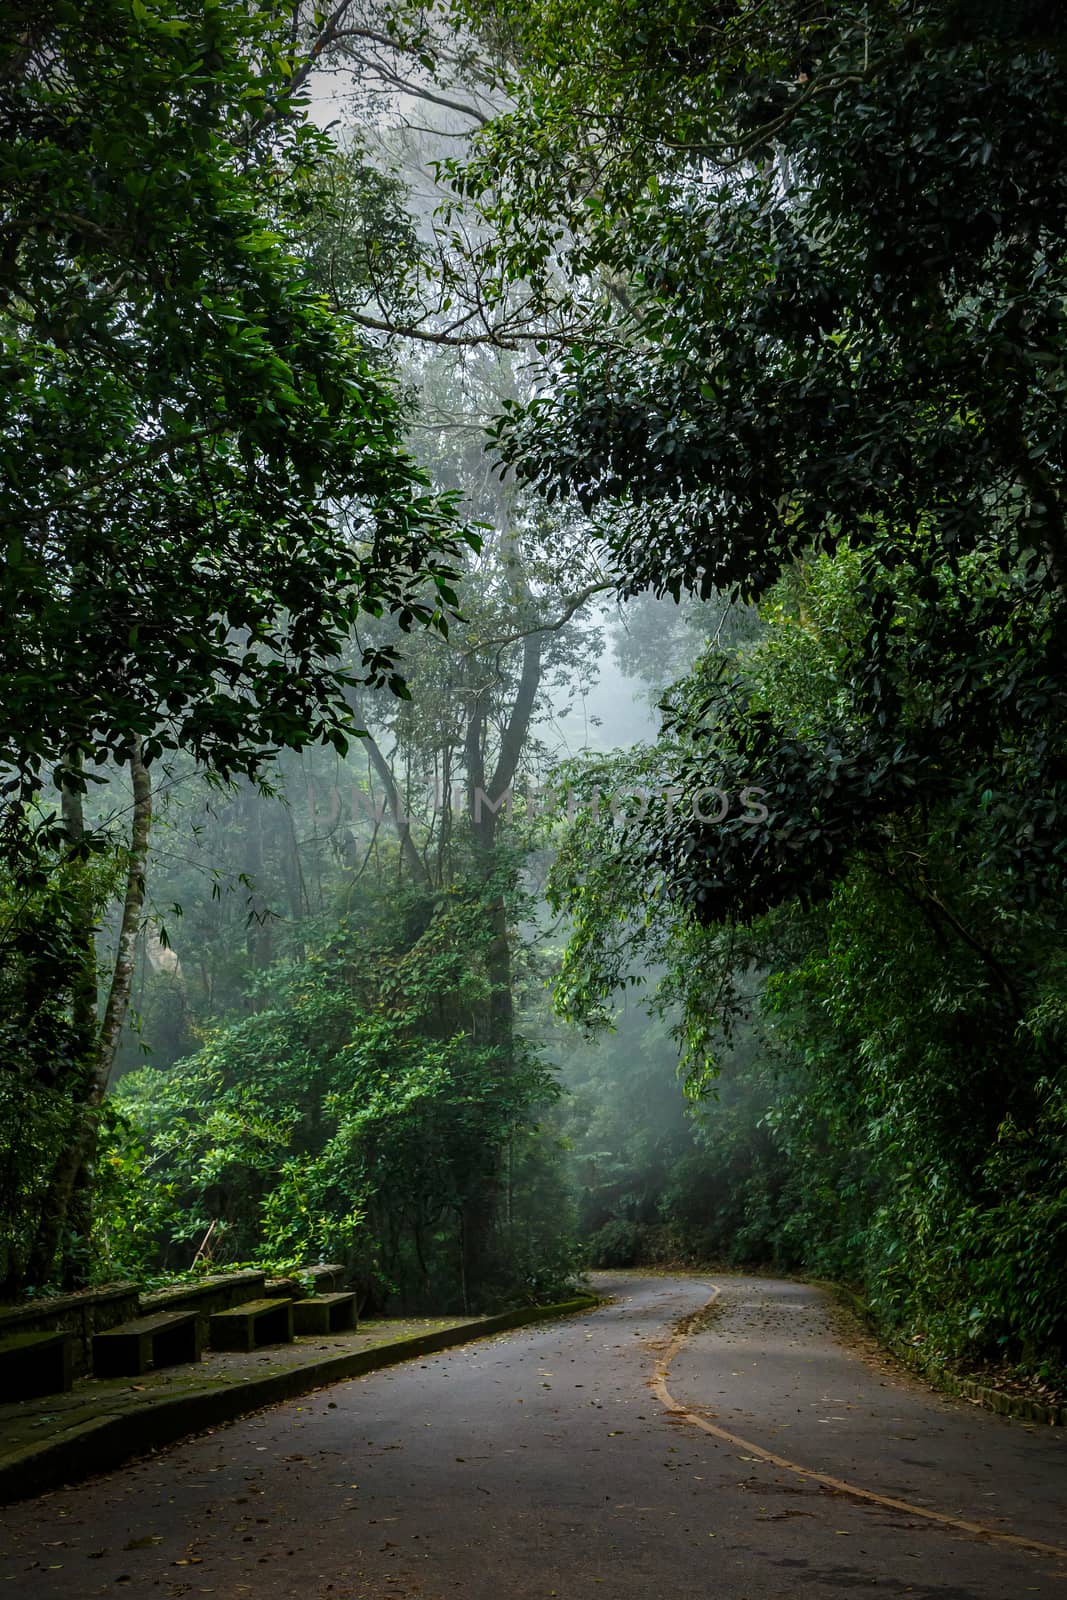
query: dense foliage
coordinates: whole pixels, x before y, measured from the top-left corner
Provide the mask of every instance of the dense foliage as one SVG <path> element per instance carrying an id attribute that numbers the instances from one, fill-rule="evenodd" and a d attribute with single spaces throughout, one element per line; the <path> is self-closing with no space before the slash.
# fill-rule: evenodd
<path id="1" fill-rule="evenodd" d="M 0 53 L 0 331 L 7 382 L 3 782 L 8 800 L 0 945 L 1 1185 L 8 1287 L 87 1275 L 339 1255 L 375 1302 L 431 1307 L 500 1303 L 554 1291 L 572 1270 L 571 1211 L 596 1263 L 723 1259 L 834 1275 L 862 1286 L 884 1325 L 962 1359 L 1067 1365 L 1066 847 L 1067 440 L 1064 431 L 1067 61 L 1054 7 L 940 0 L 678 4 L 488 0 L 431 8 L 54 3 L 11 11 Z M 663 711 L 656 741 L 562 760 L 567 712 L 596 679 L 614 597 L 616 661 Z M 332 147 L 304 115 L 312 60 L 349 71 L 363 127 Z M 440 213 L 401 174 L 436 115 Z M 554 819 L 514 795 L 550 774 L 562 800 Z M 612 1033 L 594 1044 L 545 1017 L 545 977 L 561 1018 Z M 420 132 L 383 124 L 422 99 Z"/>
<path id="2" fill-rule="evenodd" d="M 774 1168 L 757 1237 L 731 1222 L 757 1253 L 862 1279 L 885 1318 L 935 1331 L 953 1348 L 1063 1361 L 1064 1080 L 1063 1075 L 1064 556 L 1063 305 L 1067 189 L 1059 156 L 1067 111 L 1062 32 L 1050 6 L 964 6 L 945 0 L 818 7 L 786 0 L 734 7 L 476 3 L 465 14 L 489 28 L 510 104 L 453 167 L 457 192 L 496 228 L 483 254 L 504 277 L 527 276 L 535 298 L 569 300 L 592 330 L 550 360 L 540 392 L 506 409 L 496 437 L 512 466 L 550 498 L 573 494 L 594 519 L 625 593 L 711 596 L 717 588 L 760 600 L 765 636 L 752 648 L 709 647 L 669 695 L 659 744 L 592 764 L 585 785 L 651 794 L 627 824 L 590 800 L 566 836 L 555 872 L 555 898 L 574 926 L 557 995 L 564 1012 L 602 1023 L 635 973 L 661 969 L 660 1003 L 678 1006 L 692 1088 L 705 1093 L 722 1036 L 757 1019 L 761 1044 L 745 1140 Z M 708 1148 L 729 1167 L 730 1132 Z"/>
<path id="3" fill-rule="evenodd" d="M 936 0 L 834 6 L 832 15 L 798 0 L 732 6 L 518 6 L 490 1 L 483 9 L 515 35 L 514 108 L 483 134 L 456 179 L 504 231 L 495 253 L 506 269 L 588 294 L 591 273 L 620 287 L 604 297 L 601 336 L 570 351 L 549 391 L 518 411 L 506 437 L 519 468 L 551 490 L 575 489 L 586 504 L 615 508 L 607 531 L 630 587 L 763 586 L 790 556 L 843 539 L 855 545 L 922 521 L 946 554 L 982 546 L 1039 552 L 1063 583 L 1060 366 L 1049 354 L 1061 342 L 1066 191 L 1058 156 L 1066 107 L 1058 34 L 1048 5 L 974 7 Z"/>
<path id="4" fill-rule="evenodd" d="M 835 7 L 832 15 L 778 0 L 753 7 L 575 8 L 564 30 L 560 6 L 485 8 L 515 33 L 514 108 L 480 136 L 456 183 L 478 196 L 503 235 L 494 252 L 501 267 L 586 298 L 597 281 L 606 282 L 599 334 L 571 350 L 538 397 L 510 408 L 501 435 L 510 460 L 551 495 L 570 491 L 599 516 L 625 590 L 765 592 L 790 562 L 816 549 L 863 551 L 866 630 L 847 731 L 827 727 L 824 751 L 797 749 L 756 719 L 734 743 L 753 783 L 774 771 L 776 804 L 767 827 L 709 837 L 680 827 L 669 841 L 678 888 L 705 917 L 743 916 L 829 884 L 851 844 L 908 792 L 933 804 L 946 787 L 1011 797 L 1000 843 L 1037 894 L 1057 891 L 1060 856 L 1055 837 L 1062 801 L 1059 683 L 1064 599 L 1063 254 L 1067 193 L 1057 152 L 1067 111 L 1061 50 L 1047 8 L 911 3 Z M 927 711 L 897 713 L 905 636 Z M 918 605 L 926 619 L 917 632 L 898 611 Z"/>
<path id="5" fill-rule="evenodd" d="M 12 1002 L 2 1064 L 5 1119 L 64 1127 L 35 1238 L 9 1239 L 1 1272 L 13 1282 L 49 1272 L 77 1186 L 88 1195 L 97 1120 L 128 1005 L 153 806 L 154 769 L 167 751 L 182 750 L 220 774 L 258 773 L 275 752 L 351 730 L 350 686 L 360 678 L 398 683 L 394 648 L 368 648 L 354 673 L 343 664 L 356 620 L 393 612 L 404 625 L 441 622 L 463 537 L 403 447 L 399 399 L 308 277 L 296 243 L 324 202 L 319 176 L 330 150 L 304 117 L 291 8 L 67 3 L 57 4 L 8 7 L 0 34 L 0 325 L 6 409 L 0 463 L 5 488 L 0 762 L 6 801 L 0 833 L 13 907 L 0 950 L 0 984 Z M 126 768 L 133 788 L 125 846 L 124 912 L 101 1008 L 92 927 L 102 908 L 86 858 L 109 843 L 88 825 L 84 792 Z M 38 1050 L 39 1020 L 64 1012 L 69 1023 L 58 1051 Z M 58 920 L 44 913 L 57 874 L 67 906 Z"/>
<path id="6" fill-rule="evenodd" d="M 304 930 L 309 945 L 301 956 L 277 962 L 258 975 L 251 1016 L 213 1030 L 195 1056 L 162 1069 L 146 1068 L 123 1076 L 114 1102 L 119 1116 L 106 1161 L 125 1178 L 97 1223 L 112 1270 L 184 1270 L 199 1251 L 216 1265 L 237 1261 L 341 1260 L 373 1300 L 396 1294 L 407 1306 L 466 1305 L 493 1295 L 494 1284 L 468 1282 L 467 1238 L 471 1221 L 506 1156 L 508 1190 L 497 1246 L 499 1288 L 521 1296 L 551 1287 L 546 1252 L 556 1237 L 556 1221 L 531 1195 L 528 1169 L 537 1163 L 531 1111 L 548 1108 L 558 1091 L 549 1074 L 528 1054 L 506 1062 L 487 1035 L 489 918 L 478 888 L 455 888 L 434 903 L 412 891 L 386 906 L 369 894 L 354 900 L 342 918 Z M 134 1219 L 142 1212 L 152 1218 L 150 1237 Z"/>
<path id="7" fill-rule="evenodd" d="M 1067 1235 L 1067 1080 L 1064 1075 L 1067 934 L 1060 905 L 1018 870 L 1002 834 L 1019 809 L 992 790 L 974 791 L 957 780 L 960 750 L 945 748 L 946 780 L 937 804 L 903 789 L 867 828 L 852 828 L 847 850 L 768 909 L 755 874 L 723 871 L 723 895 L 750 888 L 753 901 L 695 913 L 678 878 L 667 801 L 651 799 L 644 817 L 618 821 L 591 804 L 592 786 L 671 791 L 670 812 L 688 832 L 693 795 L 713 784 L 727 797 L 739 773 L 763 778 L 770 820 L 761 824 L 736 815 L 702 828 L 701 872 L 731 834 L 774 827 L 777 772 L 752 766 L 752 728 L 804 761 L 824 760 L 828 726 L 838 740 L 868 736 L 853 699 L 867 627 L 858 557 L 816 558 L 782 581 L 763 608 L 764 631 L 726 662 L 714 647 L 671 695 L 671 733 L 655 747 L 574 771 L 587 794 L 554 867 L 554 894 L 574 923 L 557 997 L 564 1010 L 593 1022 L 610 1017 L 610 997 L 627 974 L 659 967 L 658 1009 L 677 1007 L 693 1094 L 711 1097 L 703 1124 L 704 1157 L 690 1168 L 691 1196 L 705 1195 L 703 1247 L 715 1255 L 805 1267 L 862 1284 L 885 1323 L 933 1335 L 951 1352 L 1062 1363 L 1067 1345 L 1063 1269 Z M 908 735 L 908 715 L 927 715 L 921 643 L 931 613 L 913 605 L 899 641 L 898 717 L 880 736 L 900 744 Z M 747 1085 L 739 1099 L 736 1055 L 721 1040 L 744 1039 Z M 829 781 L 811 799 L 817 827 L 833 788 Z M 728 1173 L 736 1186 L 728 1206 L 710 1196 Z M 722 1099 L 712 1085 L 719 1057 L 726 1061 Z M 1008 738 L 989 711 L 989 742 Z M 982 588 L 983 574 L 969 571 L 970 588 Z M 692 1250 L 692 1228 L 675 1237 Z M 1031 610 L 1025 633 L 1040 636 Z"/>
<path id="8" fill-rule="evenodd" d="M 357 617 L 390 606 L 428 618 L 424 581 L 456 547 L 447 523 L 401 445 L 398 401 L 308 281 L 293 248 L 320 205 L 324 140 L 292 104 L 283 8 L 135 6 L 34 6 L 7 14 L 2 122 L 4 366 L 7 415 L 0 468 L 7 486 L 3 760 L 30 788 L 77 749 L 90 759 L 122 758 L 131 736 L 141 737 L 147 761 L 178 744 L 225 772 L 248 769 L 272 747 L 303 744 L 349 720 L 335 665 Z"/>

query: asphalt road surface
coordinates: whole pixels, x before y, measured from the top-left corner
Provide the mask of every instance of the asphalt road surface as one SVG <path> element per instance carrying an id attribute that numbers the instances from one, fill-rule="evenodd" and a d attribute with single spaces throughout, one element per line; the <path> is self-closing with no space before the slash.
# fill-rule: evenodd
<path id="1" fill-rule="evenodd" d="M 816 1288 L 765 1279 L 625 1276 L 602 1282 L 618 1299 L 606 1308 L 386 1370 L 277 1407 L 72 1489 L 10 1507 L 0 1514 L 0 1591 L 45 1600 L 128 1594 L 140 1600 L 184 1595 L 313 1600 L 589 1600 L 597 1595 L 628 1600 L 805 1600 L 872 1595 L 934 1600 L 1020 1600 L 1067 1595 L 1067 1438 L 1057 1431 L 1018 1424 L 934 1395 L 885 1361 Z M 704 1306 L 719 1288 L 708 1317 L 681 1340 L 672 1338 L 678 1321 Z"/>

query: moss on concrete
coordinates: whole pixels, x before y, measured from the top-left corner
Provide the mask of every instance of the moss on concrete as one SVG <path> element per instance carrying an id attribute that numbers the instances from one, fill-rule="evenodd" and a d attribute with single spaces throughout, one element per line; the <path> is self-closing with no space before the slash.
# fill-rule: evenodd
<path id="1" fill-rule="evenodd" d="M 70 1393 L 0 1406 L 0 1503 L 28 1497 L 115 1467 L 132 1458 L 262 1408 L 374 1370 L 500 1332 L 590 1309 L 600 1303 L 596 1296 L 582 1296 L 566 1302 L 480 1318 L 416 1319 L 362 1324 L 358 1331 L 297 1340 L 291 1345 L 250 1353 L 212 1352 L 196 1367 L 166 1369 L 137 1380 L 81 1380 Z"/>

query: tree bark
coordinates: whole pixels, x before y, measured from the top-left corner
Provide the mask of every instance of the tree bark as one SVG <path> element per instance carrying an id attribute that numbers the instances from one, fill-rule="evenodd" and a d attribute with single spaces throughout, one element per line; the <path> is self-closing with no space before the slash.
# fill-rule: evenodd
<path id="1" fill-rule="evenodd" d="M 133 790 L 133 809 L 125 895 L 117 952 L 98 1046 L 93 1085 L 94 1105 L 100 1105 L 106 1091 L 128 1009 L 135 965 L 137 937 L 144 903 L 148 847 L 152 816 L 152 793 L 150 776 L 141 756 L 140 741 L 135 741 L 130 748 L 129 761 Z"/>
<path id="2" fill-rule="evenodd" d="M 135 965 L 137 939 L 144 902 L 148 844 L 152 815 L 151 779 L 142 759 L 139 740 L 133 742 L 127 755 L 134 793 L 125 893 L 115 958 L 104 1014 L 89 1051 L 72 1136 L 56 1164 L 42 1210 L 42 1217 L 26 1268 L 26 1279 L 36 1286 L 48 1280 L 69 1218 L 73 1196 L 84 1174 L 89 1194 L 99 1130 L 99 1117 L 128 1010 Z"/>
<path id="3" fill-rule="evenodd" d="M 84 812 L 84 790 L 81 779 L 81 756 L 72 752 L 61 789 L 61 812 L 71 857 L 71 871 L 76 883 L 72 921 L 74 926 L 81 959 L 72 983 L 71 1006 L 76 1033 L 81 1043 L 81 1053 L 87 1061 L 91 1057 L 96 1039 L 98 993 L 94 911 L 91 887 L 81 853 L 85 835 Z"/>

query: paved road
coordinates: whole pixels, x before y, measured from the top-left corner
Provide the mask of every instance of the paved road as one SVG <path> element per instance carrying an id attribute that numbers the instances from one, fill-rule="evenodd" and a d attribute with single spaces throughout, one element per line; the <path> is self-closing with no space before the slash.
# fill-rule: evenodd
<path id="1" fill-rule="evenodd" d="M 677 1320 L 707 1302 L 713 1286 L 707 1278 L 626 1276 L 611 1283 L 618 1302 L 600 1311 L 377 1373 L 234 1424 L 90 1483 L 8 1508 L 0 1517 L 0 1591 L 41 1600 L 83 1600 L 95 1595 L 300 1597 L 304 1600 L 590 1600 L 596 1593 L 625 1600 L 815 1600 L 872 1595 L 934 1600 L 1006 1600 L 1067 1595 L 1067 1560 L 961 1532 L 917 1515 L 925 1507 L 1037 1541 L 1067 1547 L 1067 1437 L 1025 1427 L 931 1395 L 868 1353 L 815 1289 L 767 1280 L 724 1277 L 714 1314 L 674 1354 L 665 1380 L 672 1399 L 729 1437 L 704 1433 L 691 1419 L 670 1413 L 650 1385 Z M 857 1500 L 755 1454 L 748 1445 L 916 1507 L 915 1513 Z"/>

